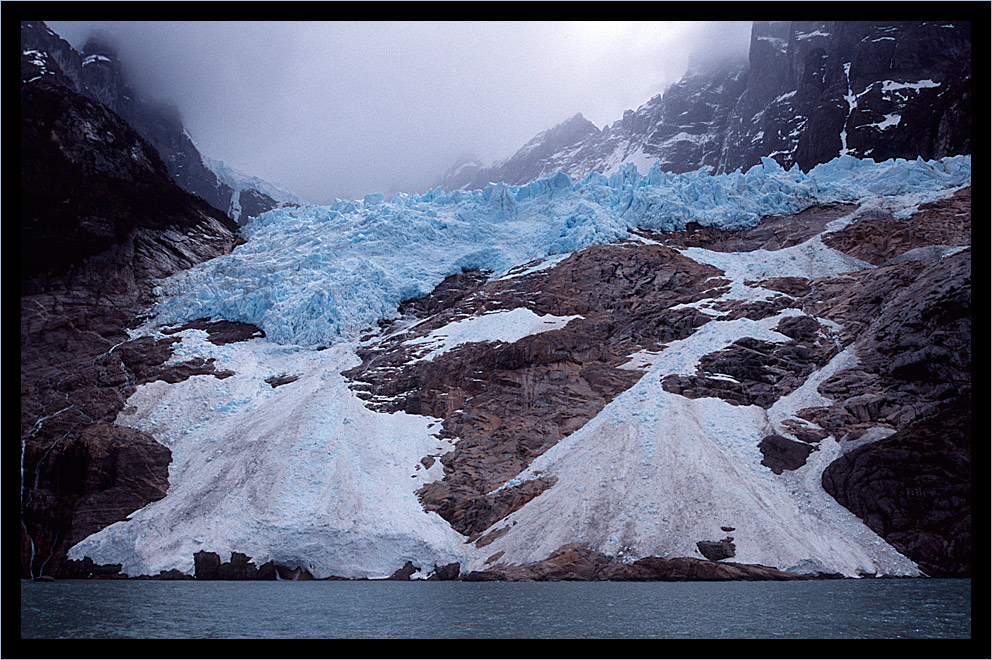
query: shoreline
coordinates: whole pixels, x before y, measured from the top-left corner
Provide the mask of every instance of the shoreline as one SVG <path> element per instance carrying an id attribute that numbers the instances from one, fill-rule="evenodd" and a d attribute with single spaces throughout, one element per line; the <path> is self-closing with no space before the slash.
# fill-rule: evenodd
<path id="1" fill-rule="evenodd" d="M 388 577 L 349 577 L 333 575 L 319 578 L 300 566 L 290 567 L 269 561 L 258 567 L 243 553 L 232 552 L 230 561 L 221 562 L 218 553 L 200 551 L 194 555 L 195 568 L 192 575 L 174 568 L 152 575 L 129 575 L 121 572 L 121 564 L 95 564 L 88 556 L 81 560 L 69 560 L 60 576 L 21 577 L 22 581 L 45 582 L 68 580 L 116 580 L 245 581 L 343 581 L 369 582 L 392 581 L 424 582 L 429 581 L 489 582 L 692 582 L 893 579 L 970 579 L 971 575 L 961 576 L 900 575 L 862 573 L 852 577 L 837 573 L 795 573 L 768 566 L 688 557 L 663 558 L 648 556 L 629 563 L 617 562 L 602 554 L 577 545 L 563 547 L 544 560 L 520 565 L 498 564 L 488 569 L 463 572 L 459 563 L 452 563 L 425 571 L 408 561 Z"/>

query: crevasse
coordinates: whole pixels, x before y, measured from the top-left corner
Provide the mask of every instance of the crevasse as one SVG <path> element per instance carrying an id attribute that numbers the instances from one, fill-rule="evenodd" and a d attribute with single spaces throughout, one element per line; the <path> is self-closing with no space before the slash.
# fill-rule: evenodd
<path id="1" fill-rule="evenodd" d="M 656 162 L 644 176 L 630 163 L 609 177 L 594 172 L 575 183 L 561 172 L 518 187 L 495 182 L 480 190 L 443 192 L 440 188 L 418 195 L 400 193 L 387 202 L 382 195 L 368 195 L 362 200 L 337 200 L 332 205 L 272 210 L 253 220 L 242 230 L 247 242 L 229 253 L 162 282 L 156 318 L 161 323 L 178 323 L 204 317 L 249 322 L 261 327 L 272 342 L 322 347 L 352 336 L 381 320 L 396 317 L 399 302 L 426 294 L 454 272 L 482 269 L 499 274 L 532 260 L 625 239 L 634 228 L 668 231 L 684 229 L 689 222 L 726 229 L 751 228 L 764 216 L 797 212 L 817 203 L 857 200 L 874 195 L 913 195 L 922 203 L 944 191 L 971 182 L 971 156 L 956 156 L 934 161 L 892 159 L 881 163 L 843 156 L 804 172 L 795 166 L 786 171 L 769 157 L 747 171 L 712 176 L 700 171 L 681 174 L 663 173 Z"/>

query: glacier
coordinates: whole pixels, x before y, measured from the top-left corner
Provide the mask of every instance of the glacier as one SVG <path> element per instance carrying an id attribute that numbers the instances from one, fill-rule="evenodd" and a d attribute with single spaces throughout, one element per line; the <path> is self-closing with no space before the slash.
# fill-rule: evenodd
<path id="1" fill-rule="evenodd" d="M 660 351 L 639 351 L 623 366 L 645 374 L 587 422 L 536 459 L 506 485 L 550 475 L 557 484 L 492 526 L 510 529 L 485 547 L 476 547 L 417 499 L 418 488 L 444 477 L 443 462 L 421 463 L 457 447 L 458 438 L 441 437 L 441 419 L 398 412 L 374 412 L 351 389 L 342 372 L 360 363 L 356 351 L 377 341 L 375 333 L 359 338 L 381 319 L 393 318 L 399 301 L 427 293 L 448 274 L 480 268 L 507 279 L 553 267 L 566 254 L 593 244 L 614 241 L 651 242 L 630 229 L 676 230 L 690 222 L 727 228 L 754 226 L 765 215 L 796 212 L 818 202 L 858 201 L 860 210 L 830 222 L 823 232 L 838 230 L 866 208 L 885 208 L 899 217 L 970 182 L 970 157 L 875 163 L 845 156 L 806 173 L 766 161 L 742 175 L 665 174 L 655 165 L 643 176 L 631 165 L 608 177 L 596 173 L 574 183 L 561 173 L 518 188 L 495 183 L 482 190 L 398 195 L 388 202 L 380 194 L 328 206 L 272 210 L 244 226 L 245 245 L 160 284 L 157 314 L 131 334 L 161 336 L 158 325 L 206 317 L 255 322 L 268 336 L 217 347 L 202 330 L 181 330 L 171 362 L 202 357 L 235 374 L 222 380 L 203 374 L 178 383 L 155 381 L 139 386 L 115 422 L 147 432 L 172 450 L 167 495 L 74 545 L 69 557 L 123 565 L 123 573 L 152 575 L 173 568 L 192 574 L 194 552 L 245 552 L 254 562 L 306 567 L 314 576 L 386 577 L 409 560 L 422 569 L 457 561 L 464 570 L 485 570 L 496 552 L 512 563 L 541 560 L 564 543 L 579 542 L 625 562 L 644 556 L 695 556 L 695 541 L 711 537 L 713 522 L 735 526 L 736 560 L 797 571 L 918 575 L 919 569 L 822 490 L 822 469 L 851 446 L 828 436 L 800 469 L 775 476 L 763 465 L 758 443 L 767 432 L 786 433 L 798 410 L 825 403 L 816 386 L 830 375 L 858 364 L 850 347 L 767 410 L 711 398 L 688 399 L 663 390 L 662 376 L 695 373 L 700 358 L 745 337 L 780 343 L 777 323 L 797 309 L 763 319 L 713 320 Z M 722 295 L 690 304 L 708 314 L 721 299 L 764 299 L 773 293 L 747 282 L 785 273 L 815 279 L 873 267 L 826 246 L 819 235 L 784 250 L 726 253 L 690 247 L 681 254 L 720 269 L 730 285 Z M 563 327 L 575 317 L 539 316 L 524 307 L 456 319 L 423 337 L 408 339 L 426 360 L 468 342 L 510 340 Z M 299 378 L 276 388 L 267 379 L 287 373 Z M 840 328 L 817 318 L 828 335 Z M 879 439 L 879 427 L 857 442 Z"/>
<path id="2" fill-rule="evenodd" d="M 380 321 L 395 318 L 401 301 L 426 295 L 446 277 L 459 271 L 486 270 L 501 275 L 522 264 L 600 244 L 629 239 L 634 228 L 662 231 L 683 230 L 689 222 L 726 229 L 752 228 L 763 216 L 796 213 L 814 204 L 860 200 L 874 196 L 898 196 L 917 204 L 937 198 L 947 190 L 971 182 L 971 156 L 956 156 L 934 161 L 893 159 L 882 162 L 843 156 L 803 173 L 796 165 L 787 171 L 769 157 L 747 171 L 712 176 L 702 170 L 683 174 L 665 173 L 656 162 L 643 176 L 634 164 L 626 164 L 610 177 L 595 172 L 576 182 L 561 172 L 518 187 L 495 182 L 480 190 L 444 192 L 438 188 L 419 195 L 400 193 L 388 201 L 379 193 L 358 200 L 337 200 L 332 205 L 274 209 L 250 221 L 241 231 L 247 242 L 231 252 L 164 281 L 157 290 L 161 297 L 156 311 L 159 324 L 181 323 L 203 317 L 255 323 L 273 342 L 320 348 L 354 336 Z"/>

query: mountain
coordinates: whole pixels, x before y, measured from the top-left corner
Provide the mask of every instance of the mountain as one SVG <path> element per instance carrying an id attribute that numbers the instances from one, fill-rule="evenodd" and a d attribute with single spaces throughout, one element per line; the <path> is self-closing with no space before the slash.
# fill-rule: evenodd
<path id="1" fill-rule="evenodd" d="M 279 187 L 254 177 L 242 176 L 232 181 L 226 179 L 208 166 L 185 129 L 178 109 L 172 104 L 151 101 L 141 97 L 123 75 L 122 66 L 113 47 L 96 38 L 89 38 L 81 54 L 40 21 L 26 21 L 21 23 L 21 82 L 54 81 L 102 104 L 115 112 L 157 149 L 170 174 L 183 189 L 199 196 L 243 225 L 249 217 L 288 203 L 301 204 L 301 200 Z M 275 189 L 284 192 L 278 200 L 270 195 Z"/>
<path id="2" fill-rule="evenodd" d="M 253 224 L 244 244 L 163 284 L 159 303 L 134 336 L 178 338 L 177 354 L 211 363 L 227 377 L 148 382 L 131 395 L 116 424 L 151 435 L 171 450 L 173 463 L 166 496 L 71 547 L 69 559 L 134 575 L 243 579 L 308 578 L 561 579 L 792 579 L 843 575 L 970 575 L 971 157 L 877 163 L 846 156 L 803 172 L 767 160 L 746 174 L 636 172 L 629 164 L 610 178 L 595 173 L 576 183 L 559 173 L 525 185 L 348 201 L 291 212 L 276 210 Z M 223 344 L 195 321 L 200 316 L 252 324 L 265 336 Z"/>
<path id="3" fill-rule="evenodd" d="M 648 143 L 720 169 L 732 136 L 759 129 L 744 110 L 755 72 L 726 63 L 695 74 L 599 134 L 581 115 L 542 135 L 509 169 L 528 177 L 563 154 L 608 143 L 613 174 L 551 172 L 523 184 L 336 201 L 333 205 L 273 209 L 242 228 L 216 206 L 180 188 L 166 158 L 118 112 L 92 97 L 101 86 L 73 81 L 109 54 L 67 51 L 41 24 L 28 24 L 30 44 L 21 46 L 21 577 L 154 579 L 773 580 L 876 576 L 966 577 L 971 575 L 971 155 L 877 161 L 845 153 L 805 169 L 765 156 L 744 172 L 637 170 Z M 206 170 L 228 182 L 245 214 L 260 182 L 201 157 Z M 931 134 L 951 145 L 969 115 L 950 102 Z M 780 24 L 755 33 L 777 53 Z"/>
<path id="4" fill-rule="evenodd" d="M 537 136 L 508 159 L 487 167 L 448 171 L 439 183 L 445 190 L 483 188 L 489 181 L 518 185 L 560 170 L 576 181 L 593 170 L 610 176 L 624 163 L 634 163 L 644 172 L 656 161 L 664 172 L 683 173 L 701 168 L 712 173 L 745 170 L 769 156 L 787 168 L 797 163 L 803 171 L 843 154 L 881 161 L 892 157 L 929 159 L 970 152 L 971 118 L 971 23 L 942 21 L 892 22 L 845 21 L 827 22 L 754 21 L 747 62 L 693 60 L 681 81 L 601 131 L 578 115 Z"/>
<path id="5" fill-rule="evenodd" d="M 296 207 L 307 205 L 307 202 L 285 187 L 267 181 L 256 176 L 245 173 L 230 167 L 221 161 L 205 157 L 201 160 L 207 168 L 217 176 L 220 181 L 232 190 L 228 213 L 233 219 L 243 225 L 247 220 L 273 208 Z"/>
<path id="6" fill-rule="evenodd" d="M 148 309 L 157 280 L 230 251 L 237 242 L 237 225 L 221 211 L 177 185 L 156 149 L 109 107 L 72 90 L 76 86 L 57 57 L 73 55 L 65 50 L 42 51 L 23 48 L 22 73 L 29 73 L 20 86 L 20 109 L 21 465 L 21 576 L 30 577 L 62 571 L 69 546 L 165 494 L 171 452 L 146 434 L 112 424 L 134 387 L 153 372 L 174 379 L 215 370 L 195 360 L 163 366 L 172 353 L 167 342 L 129 341 L 128 327 Z"/>

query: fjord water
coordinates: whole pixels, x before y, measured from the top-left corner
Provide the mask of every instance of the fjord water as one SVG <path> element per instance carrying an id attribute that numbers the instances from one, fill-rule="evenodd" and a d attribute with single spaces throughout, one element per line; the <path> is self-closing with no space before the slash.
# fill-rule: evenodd
<path id="1" fill-rule="evenodd" d="M 971 580 L 959 579 L 867 579 L 796 582 L 723 582 L 641 583 L 619 582 L 497 583 L 451 582 L 320 582 L 68 581 L 21 583 L 21 638 L 817 638 L 967 638 L 971 636 Z"/>

